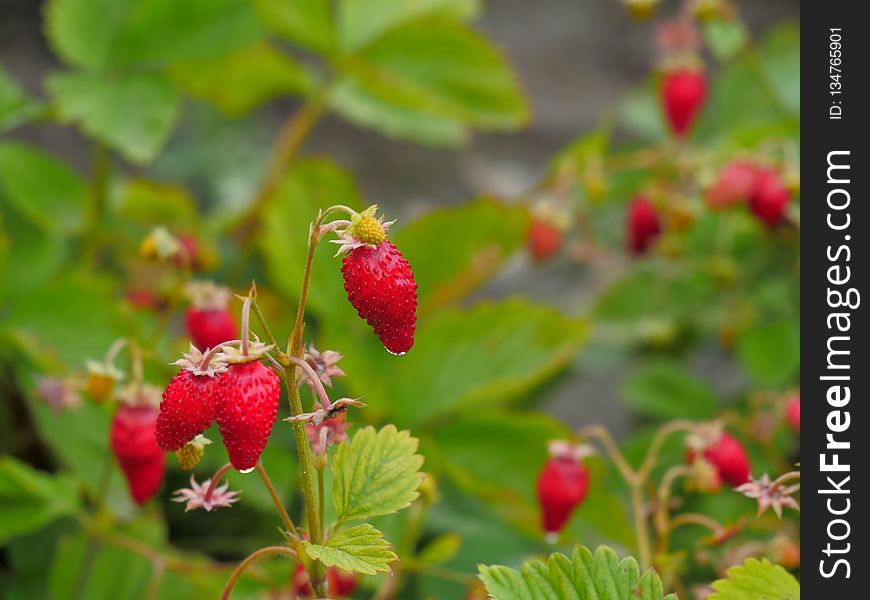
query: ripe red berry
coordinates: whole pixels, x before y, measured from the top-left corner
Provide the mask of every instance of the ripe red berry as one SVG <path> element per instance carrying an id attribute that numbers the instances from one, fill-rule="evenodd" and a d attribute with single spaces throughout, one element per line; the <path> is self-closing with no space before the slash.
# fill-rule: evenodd
<path id="1" fill-rule="evenodd" d="M 238 328 L 232 315 L 226 310 L 201 310 L 191 307 L 186 314 L 186 328 L 191 340 L 197 348 L 203 351 L 238 338 Z"/>
<path id="2" fill-rule="evenodd" d="M 387 350 L 394 354 L 403 354 L 413 346 L 416 321 L 417 286 L 409 264 L 398 250 L 390 241 L 386 240 L 373 247 L 369 245 L 361 245 L 352 249 L 343 260 L 341 269 L 348 298 L 358 313 L 372 328 Z"/>
<path id="3" fill-rule="evenodd" d="M 749 200 L 750 211 L 768 227 L 772 227 L 780 223 L 785 215 L 789 199 L 789 193 L 780 176 L 775 170 L 767 169 L 758 173 L 753 185 Z"/>
<path id="4" fill-rule="evenodd" d="M 666 117 L 672 131 L 678 136 L 683 136 L 687 134 L 705 102 L 707 90 L 706 76 L 701 70 L 677 69 L 666 74 L 664 80 L 662 88 L 662 100 Z"/>
<path id="5" fill-rule="evenodd" d="M 704 448 L 702 453 L 705 459 L 716 468 L 721 479 L 730 486 L 736 487 L 749 481 L 751 468 L 748 455 L 740 442 L 727 433 L 722 432 L 715 440 Z M 687 453 L 688 462 L 693 462 L 696 456 L 696 451 L 690 448 Z"/>
<path id="6" fill-rule="evenodd" d="M 758 172 L 757 168 L 750 162 L 743 160 L 734 160 L 723 167 L 719 172 L 715 181 L 706 191 L 705 195 L 708 206 L 714 209 L 725 208 L 734 204 L 748 201 L 750 197 Z"/>
<path id="7" fill-rule="evenodd" d="M 800 395 L 796 395 L 790 398 L 786 406 L 786 420 L 788 424 L 794 431 L 799 432 L 800 430 Z"/>
<path id="8" fill-rule="evenodd" d="M 195 374 L 192 370 L 183 369 L 173 379 L 163 394 L 156 425 L 156 440 L 159 446 L 167 451 L 177 451 L 207 429 L 215 419 L 218 405 L 228 394 L 224 373 L 208 374 Z"/>
<path id="9" fill-rule="evenodd" d="M 538 262 L 543 262 L 553 257 L 561 249 L 564 239 L 564 235 L 563 230 L 554 223 L 544 219 L 533 218 L 530 224 L 527 237 L 527 243 L 528 249 L 533 259 Z"/>
<path id="10" fill-rule="evenodd" d="M 343 598 L 351 596 L 356 589 L 358 581 L 355 574 L 346 572 L 336 567 L 330 567 L 327 571 L 327 578 L 330 597 L 335 598 Z"/>
<path id="11" fill-rule="evenodd" d="M 295 598 L 308 598 L 312 596 L 314 592 L 310 582 L 310 577 L 303 564 L 297 563 L 291 584 Z"/>
<path id="12" fill-rule="evenodd" d="M 589 476 L 586 467 L 577 459 L 567 456 L 556 456 L 548 460 L 539 476 L 537 483 L 537 493 L 542 513 L 542 522 L 544 531 L 548 533 L 558 533 L 565 527 L 573 511 L 585 498 L 588 492 Z"/>
<path id="13" fill-rule="evenodd" d="M 280 381 L 275 372 L 258 361 L 254 360 L 237 364 L 231 364 L 223 377 L 227 381 L 222 387 L 226 395 L 218 405 L 216 415 L 223 441 L 228 453 L 231 464 L 239 471 L 246 471 L 254 468 L 265 447 L 277 415 L 280 392 Z"/>
<path id="14" fill-rule="evenodd" d="M 125 476 L 131 496 L 137 504 L 144 505 L 158 492 L 163 479 L 165 454 L 158 446 L 155 439 L 155 428 L 158 412 L 154 406 L 138 405 L 134 406 L 122 404 L 114 415 L 111 425 L 111 448 Z"/>
<path id="15" fill-rule="evenodd" d="M 627 212 L 626 231 L 628 248 L 635 255 L 645 254 L 651 247 L 655 239 L 661 232 L 661 223 L 660 218 L 653 205 L 647 198 L 640 196 L 633 200 Z"/>

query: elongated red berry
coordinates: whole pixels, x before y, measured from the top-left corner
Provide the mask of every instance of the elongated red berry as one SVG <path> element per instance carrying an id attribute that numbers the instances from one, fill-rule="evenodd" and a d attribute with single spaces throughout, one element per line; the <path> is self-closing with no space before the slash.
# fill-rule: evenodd
<path id="1" fill-rule="evenodd" d="M 114 415 L 111 425 L 111 448 L 126 479 L 131 496 L 137 504 L 144 505 L 159 491 L 163 480 L 165 466 L 165 452 L 158 447 L 155 438 L 155 430 L 158 413 L 156 406 L 143 404 L 121 404 Z"/>
<path id="2" fill-rule="evenodd" d="M 589 476 L 586 467 L 578 460 L 569 456 L 557 456 L 549 459 L 540 474 L 537 483 L 537 492 L 542 514 L 542 523 L 544 531 L 548 533 L 558 533 L 565 527 L 573 511 L 585 498 L 588 492 Z"/>
<path id="3" fill-rule="evenodd" d="M 682 69 L 676 69 L 666 74 L 664 80 L 662 88 L 662 102 L 669 126 L 676 135 L 682 137 L 688 133 L 701 110 L 706 99 L 707 87 L 706 78 L 702 70 Z"/>
<path id="4" fill-rule="evenodd" d="M 795 395 L 789 399 L 786 405 L 786 412 L 785 417 L 788 424 L 794 431 L 799 432 L 800 430 L 800 395 Z"/>
<path id="5" fill-rule="evenodd" d="M 789 200 L 789 193 L 778 172 L 771 169 L 766 169 L 758 173 L 753 185 L 749 200 L 750 211 L 768 227 L 772 227 L 780 223 L 785 216 Z"/>
<path id="6" fill-rule="evenodd" d="M 715 439 L 710 441 L 702 450 L 703 457 L 715 467 L 722 481 L 733 487 L 739 486 L 749 481 L 751 469 L 749 457 L 741 443 L 726 432 L 721 432 Z M 687 453 L 688 462 L 694 461 L 697 450 L 690 448 Z"/>
<path id="7" fill-rule="evenodd" d="M 227 393 L 222 376 L 197 375 L 183 368 L 173 379 L 163 394 L 156 426 L 156 439 L 159 446 L 167 451 L 177 451 L 207 429 L 215 419 L 217 406 L 221 398 Z"/>
<path id="8" fill-rule="evenodd" d="M 661 220 L 654 206 L 646 197 L 640 196 L 633 200 L 628 209 L 626 223 L 627 246 L 631 253 L 638 255 L 645 254 L 651 247 L 661 231 Z"/>
<path id="9" fill-rule="evenodd" d="M 537 262 L 543 262 L 548 260 L 555 256 L 561 248 L 564 240 L 564 234 L 562 229 L 551 222 L 543 219 L 533 218 L 530 224 L 527 237 L 527 243 L 528 249 L 533 259 Z"/>
<path id="10" fill-rule="evenodd" d="M 280 381 L 274 371 L 256 360 L 229 365 L 227 372 L 223 375 L 226 395 L 217 407 L 217 419 L 223 441 L 233 467 L 241 471 L 253 469 L 265 447 L 277 415 L 280 392 Z"/>
<path id="11" fill-rule="evenodd" d="M 755 165 L 747 161 L 738 159 L 730 162 L 721 169 L 712 185 L 707 188 L 705 196 L 708 206 L 713 209 L 725 208 L 732 205 L 748 201 L 755 183 L 759 171 Z"/>
<path id="12" fill-rule="evenodd" d="M 413 347 L 416 322 L 417 286 L 410 266 L 401 253 L 388 239 L 375 246 L 361 245 L 352 249 L 343 260 L 341 269 L 344 280 L 344 286 L 351 304 L 373 329 L 387 350 L 394 354 L 403 354 Z"/>

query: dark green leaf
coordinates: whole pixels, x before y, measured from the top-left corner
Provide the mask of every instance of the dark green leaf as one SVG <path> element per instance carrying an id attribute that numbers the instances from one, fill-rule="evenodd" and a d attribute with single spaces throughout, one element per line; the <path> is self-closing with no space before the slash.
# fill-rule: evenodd
<path id="1" fill-rule="evenodd" d="M 661 419 L 688 418 L 703 419 L 715 416 L 717 409 L 717 395 L 705 381 L 686 371 L 684 367 L 672 362 L 661 361 L 645 365 L 631 376 L 622 386 L 622 392 L 627 404 L 640 413 Z"/>
<path id="2" fill-rule="evenodd" d="M 28 465 L 12 457 L 7 456 L 0 458 L 0 543 L 4 543 L 14 537 L 40 529 L 60 517 L 74 515 L 79 508 L 79 502 L 75 482 L 69 478 L 59 474 L 53 475 L 37 471 Z"/>

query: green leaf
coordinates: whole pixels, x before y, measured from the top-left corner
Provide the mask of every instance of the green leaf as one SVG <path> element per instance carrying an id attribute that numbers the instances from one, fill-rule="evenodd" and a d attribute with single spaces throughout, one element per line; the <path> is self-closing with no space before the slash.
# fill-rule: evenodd
<path id="1" fill-rule="evenodd" d="M 332 494 L 339 522 L 355 519 L 366 519 L 395 512 L 410 505 L 419 496 L 418 489 L 424 477 L 419 471 L 423 463 L 423 457 L 417 454 L 418 440 L 405 431 L 398 431 L 394 425 L 387 425 L 378 432 L 371 426 L 357 431 L 350 442 L 340 445 L 332 466 L 333 480 Z"/>
<path id="2" fill-rule="evenodd" d="M 109 76 L 81 73 L 62 73 L 50 77 L 48 85 L 57 102 L 59 114 L 64 121 L 75 123 L 86 133 L 116 149 L 131 162 L 142 164 L 151 161 L 167 141 L 178 118 L 181 105 L 180 98 L 167 79 L 160 75 L 140 74 Z"/>
<path id="3" fill-rule="evenodd" d="M 800 36 L 798 28 L 793 25 L 785 25 L 774 29 L 761 41 L 760 48 L 760 58 L 761 66 L 780 102 L 794 113 L 795 117 L 799 118 L 800 112 L 800 73 Z"/>
<path id="4" fill-rule="evenodd" d="M 737 349 L 738 358 L 746 370 L 760 386 L 776 387 L 789 383 L 798 370 L 800 363 L 800 335 L 796 324 L 789 320 L 784 319 L 771 322 L 761 322 L 743 332 L 738 340 Z"/>
<path id="5" fill-rule="evenodd" d="M 154 182 L 143 179 L 129 179 L 124 187 L 116 209 L 118 216 L 126 221 L 152 226 L 171 224 L 175 226 L 192 226 L 198 218 L 197 208 L 195 200 L 187 189 L 179 186 Z"/>
<path id="6" fill-rule="evenodd" d="M 612 549 L 602 546 L 595 551 L 594 555 L 585 547 L 577 546 L 570 558 L 560 553 L 551 554 L 546 563 L 539 560 L 532 560 L 525 563 L 520 571 L 500 566 L 480 566 L 480 577 L 493 600 L 559 600 L 570 597 L 577 600 L 676 600 L 676 595 L 664 596 L 662 584 L 658 574 L 651 570 L 641 575 L 636 560 L 630 557 L 620 560 Z"/>
<path id="7" fill-rule="evenodd" d="M 79 508 L 79 503 L 75 483 L 67 477 L 60 474 L 53 475 L 37 471 L 28 465 L 12 457 L 0 457 L 0 545 L 17 536 L 35 531 L 47 525 L 59 517 L 74 515 Z"/>
<path id="8" fill-rule="evenodd" d="M 421 563 L 432 565 L 433 564 L 442 564 L 449 561 L 456 556 L 462 545 L 462 538 L 458 533 L 449 532 L 440 535 L 436 537 L 423 547 L 415 559 Z"/>
<path id="9" fill-rule="evenodd" d="M 90 69 L 104 70 L 122 68 L 159 66 L 183 60 L 213 57 L 250 44 L 261 37 L 262 29 L 249 0 L 186 0 L 182 3 L 172 0 L 51 0 L 46 9 L 47 36 L 56 52 L 69 64 Z"/>
<path id="10" fill-rule="evenodd" d="M 383 373 L 389 373 L 384 400 L 389 402 L 390 416 L 404 426 L 419 425 L 433 418 L 446 416 L 462 406 L 475 406 L 478 410 L 484 403 L 505 404 L 559 371 L 569 362 L 586 335 L 586 324 L 566 317 L 554 310 L 531 304 L 519 298 L 495 303 L 484 302 L 467 311 L 453 310 L 440 312 L 419 324 L 414 348 L 400 360 L 384 356 L 389 362 Z M 433 364 L 441 365 L 436 371 L 431 368 Z"/>
<path id="11" fill-rule="evenodd" d="M 482 411 L 477 413 L 462 414 L 441 426 L 433 433 L 433 449 L 443 462 L 445 471 L 461 488 L 505 506 L 517 517 L 524 515 L 527 520 L 537 520 L 537 505 L 534 497 L 535 481 L 548 456 L 547 445 L 550 440 L 567 437 L 569 433 L 566 427 L 551 417 L 542 414 L 501 411 Z"/>
<path id="12" fill-rule="evenodd" d="M 472 19 L 480 10 L 479 2 L 475 0 L 418 0 L 410 2 L 406 0 L 340 0 L 340 9 L 338 27 L 341 45 L 344 50 L 357 50 L 391 29 L 405 22 L 427 16 L 437 15 L 460 20 Z"/>
<path id="13" fill-rule="evenodd" d="M 272 284 L 288 296 L 295 298 L 300 292 L 307 250 L 307 238 L 308 224 L 314 220 L 319 209 L 339 203 L 361 210 L 361 203 L 351 175 L 327 160 L 306 160 L 297 162 L 285 176 L 264 207 L 260 221 L 261 235 L 257 236 L 258 244 L 266 265 L 266 271 Z M 334 258 L 329 248 L 321 247 L 316 254 L 311 279 L 308 302 L 313 309 L 333 313 L 337 304 L 342 308 L 348 305 L 339 270 L 340 259 Z"/>
<path id="14" fill-rule="evenodd" d="M 304 93 L 310 86 L 310 77 L 303 66 L 273 46 L 265 43 L 259 43 L 218 58 L 204 59 L 179 63 L 170 68 L 170 74 L 178 86 L 191 96 L 210 102 L 226 114 L 233 116 L 243 115 L 270 99 L 283 95 Z"/>
<path id="15" fill-rule="evenodd" d="M 7 131 L 36 119 L 42 112 L 42 105 L 30 97 L 17 82 L 12 79 L 4 68 L 0 65 L 0 133 Z"/>
<path id="16" fill-rule="evenodd" d="M 37 149 L 15 142 L 2 142 L 0 146 L 0 186 L 6 198 L 24 218 L 48 232 L 65 235 L 77 231 L 81 226 L 88 193 L 86 185 L 78 175 L 58 159 Z"/>
<path id="17" fill-rule="evenodd" d="M 391 550 L 391 544 L 383 538 L 383 534 L 372 526 L 366 523 L 347 529 L 341 529 L 332 535 L 325 545 L 316 545 L 304 540 L 305 551 L 311 559 L 319 560 L 328 567 L 337 567 L 348 572 L 357 572 L 368 575 L 374 575 L 379 572 L 390 572 L 390 564 L 399 557 Z"/>
<path id="18" fill-rule="evenodd" d="M 718 404 L 715 392 L 705 381 L 688 372 L 679 364 L 667 361 L 658 361 L 644 366 L 632 375 L 621 387 L 622 394 L 627 404 L 640 413 L 662 419 L 686 418 L 703 419 L 715 416 Z"/>
<path id="19" fill-rule="evenodd" d="M 727 578 L 716 581 L 711 585 L 715 591 L 709 598 L 713 600 L 745 600 L 749 599 L 758 600 L 800 600 L 800 585 L 793 575 L 782 567 L 772 563 L 767 559 L 748 558 L 743 564 L 729 568 L 726 572 Z"/>
<path id="20" fill-rule="evenodd" d="M 720 61 L 727 60 L 733 57 L 744 48 L 749 38 L 749 34 L 744 24 L 738 19 L 732 20 L 712 20 L 704 24 L 704 36 L 712 54 Z"/>
<path id="21" fill-rule="evenodd" d="M 331 99 L 333 107 L 352 121 L 378 129 L 387 134 L 425 142 L 448 143 L 459 141 L 466 125 L 487 129 L 513 130 L 528 122 L 528 110 L 513 73 L 499 52 L 482 37 L 458 23 L 431 19 L 411 22 L 392 30 L 369 45 L 344 64 L 345 76 L 339 83 Z M 425 123 L 430 118 L 437 119 L 434 123 Z"/>
<path id="22" fill-rule="evenodd" d="M 300 46 L 328 55 L 335 44 L 332 20 L 331 0 L 294 0 L 290 2 L 283 0 L 255 0 L 255 5 L 263 23 L 271 31 Z"/>
<path id="23" fill-rule="evenodd" d="M 519 205 L 508 205 L 493 199 L 484 198 L 461 206 L 436 210 L 400 229 L 391 237 L 411 265 L 418 283 L 419 312 L 423 314 L 468 294 L 498 272 L 508 257 L 524 244 L 528 221 L 527 209 Z"/>

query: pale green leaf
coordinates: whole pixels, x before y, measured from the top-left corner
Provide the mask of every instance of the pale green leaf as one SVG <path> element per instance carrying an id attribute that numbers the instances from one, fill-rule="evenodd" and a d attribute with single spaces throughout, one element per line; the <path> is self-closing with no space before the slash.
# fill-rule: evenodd
<path id="1" fill-rule="evenodd" d="M 513 73 L 501 54 L 485 39 L 461 24 L 442 20 L 423 20 L 408 23 L 385 34 L 343 64 L 345 74 L 331 98 L 333 108 L 356 123 L 373 127 L 389 135 L 405 137 L 425 142 L 446 143 L 461 141 L 461 127 L 469 126 L 490 129 L 511 130 L 524 125 L 529 119 L 528 109 Z M 432 123 L 426 123 L 426 119 L 437 119 Z"/>
<path id="2" fill-rule="evenodd" d="M 308 556 L 315 560 L 319 560 L 328 567 L 337 567 L 348 572 L 356 572 L 368 575 L 374 575 L 379 572 L 390 572 L 389 564 L 397 559 L 397 555 L 392 551 L 392 545 L 383 538 L 383 534 L 368 523 L 345 529 L 340 529 L 330 537 L 325 545 L 315 545 L 307 541 L 303 542 Z"/>
<path id="3" fill-rule="evenodd" d="M 715 392 L 706 381 L 695 376 L 678 364 L 670 361 L 658 361 L 646 364 L 628 378 L 621 386 L 622 395 L 628 405 L 641 414 L 663 419 L 687 418 L 705 419 L 714 417 L 717 411 L 717 398 Z"/>
<path id="4" fill-rule="evenodd" d="M 268 100 L 283 95 L 304 93 L 310 86 L 310 78 L 305 68 L 286 54 L 266 43 L 259 43 L 221 57 L 181 62 L 170 68 L 170 74 L 178 86 L 191 96 L 210 102 L 226 114 L 234 116 L 245 114 Z"/>
<path id="5" fill-rule="evenodd" d="M 419 313 L 425 313 L 464 296 L 477 288 L 500 270 L 507 259 L 524 244 L 528 223 L 528 213 L 522 205 L 508 205 L 497 200 L 484 198 L 461 206 L 438 209 L 397 230 L 391 237 L 411 265 L 418 283 Z"/>
<path id="6" fill-rule="evenodd" d="M 330 0 L 254 0 L 255 5 L 263 23 L 271 31 L 300 46 L 329 55 L 335 44 Z"/>
<path id="7" fill-rule="evenodd" d="M 249 0 L 186 0 L 180 3 L 175 0 L 51 0 L 46 7 L 47 36 L 56 52 L 69 64 L 92 69 L 110 69 L 143 66 L 158 66 L 178 61 L 218 56 L 255 42 L 263 33 Z"/>
<path id="8" fill-rule="evenodd" d="M 711 585 L 715 591 L 708 599 L 712 600 L 800 600 L 800 585 L 796 578 L 782 567 L 772 563 L 766 559 L 749 558 L 743 564 L 729 568 L 726 572 L 727 578 L 716 581 Z"/>
<path id="9" fill-rule="evenodd" d="M 80 73 L 65 73 L 51 76 L 48 85 L 57 103 L 58 111 L 64 121 L 75 123 L 87 134 L 118 150 L 125 158 L 136 163 L 146 163 L 154 158 L 169 138 L 180 112 L 180 98 L 167 79 L 160 75 L 143 74 L 108 76 Z"/>
<path id="10" fill-rule="evenodd" d="M 408 506 L 419 496 L 418 489 L 424 477 L 419 470 L 423 463 L 423 457 L 417 454 L 418 440 L 405 431 L 398 431 L 394 425 L 387 425 L 378 432 L 371 426 L 357 431 L 350 442 L 340 445 L 332 465 L 333 481 L 333 498 L 339 522 L 355 519 L 365 519 L 392 513 Z"/>
<path id="11" fill-rule="evenodd" d="M 0 143 L 0 190 L 21 216 L 48 232 L 59 234 L 67 234 L 77 231 L 82 224 L 88 193 L 86 185 L 81 177 L 60 160 L 40 150 L 15 142 Z"/>
<path id="12" fill-rule="evenodd" d="M 28 465 L 12 457 L 7 456 L 0 458 L 0 543 L 4 543 L 14 537 L 34 531 L 47 525 L 59 517 L 74 515 L 78 509 L 79 502 L 75 482 L 65 476 L 59 474 L 53 475 L 37 471 Z"/>
<path id="13" fill-rule="evenodd" d="M 41 104 L 29 96 L 17 82 L 13 80 L 5 69 L 0 65 L 0 133 L 7 131 L 36 119 L 42 112 Z"/>
<path id="14" fill-rule="evenodd" d="M 551 554 L 547 561 L 533 560 L 526 562 L 520 571 L 503 566 L 480 566 L 480 577 L 493 600 L 612 600 L 677 600 L 675 595 L 664 596 L 662 584 L 658 575 L 652 569 L 641 575 L 636 559 L 629 557 L 620 560 L 612 549 L 603 546 L 598 548 L 594 554 L 584 547 L 578 545 L 570 558 L 562 554 Z"/>
<path id="15" fill-rule="evenodd" d="M 339 5 L 340 9 L 338 27 L 341 46 L 346 50 L 356 50 L 393 28 L 405 22 L 426 16 L 437 15 L 463 20 L 472 18 L 479 12 L 480 6 L 478 0 L 340 0 Z"/>
<path id="16" fill-rule="evenodd" d="M 703 29 L 706 41 L 713 55 L 720 60 L 727 60 L 733 57 L 745 47 L 749 39 L 749 33 L 742 21 L 738 19 L 730 20 L 717 20 L 706 22 Z"/>

